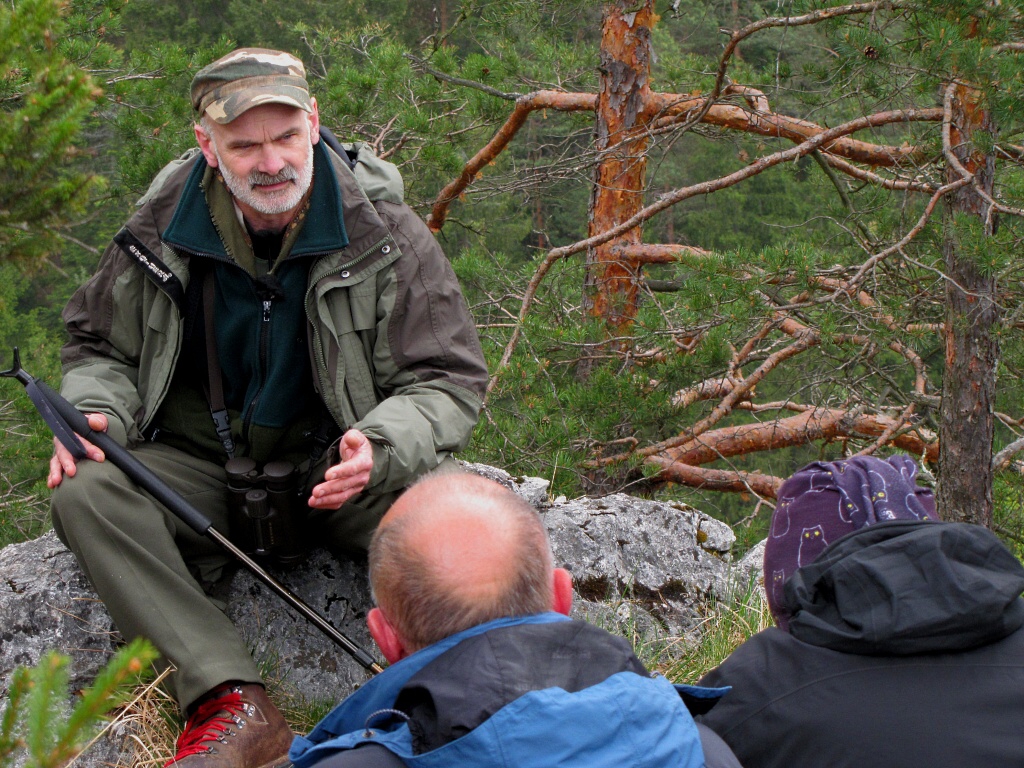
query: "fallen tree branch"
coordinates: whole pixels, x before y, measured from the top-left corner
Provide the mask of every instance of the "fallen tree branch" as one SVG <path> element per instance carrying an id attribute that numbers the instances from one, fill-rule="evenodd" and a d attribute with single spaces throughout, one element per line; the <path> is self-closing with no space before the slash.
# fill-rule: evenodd
<path id="1" fill-rule="evenodd" d="M 584 465 L 590 468 L 596 468 L 621 462 L 635 455 L 649 457 L 683 445 L 705 433 L 733 410 L 736 403 L 745 398 L 753 387 L 782 362 L 803 352 L 819 343 L 819 338 L 815 333 L 807 332 L 792 344 L 771 354 L 752 374 L 737 383 L 708 416 L 687 429 L 681 434 L 667 440 L 656 443 L 634 452 L 625 453 L 588 461 Z"/>
<path id="2" fill-rule="evenodd" d="M 655 479 L 674 482 L 690 487 L 706 490 L 742 492 L 751 492 L 761 497 L 776 498 L 778 490 L 784 479 L 756 472 L 751 473 L 734 470 L 721 470 L 668 462 L 653 456 L 648 462 L 652 465 L 657 466 L 661 469 Z"/>
<path id="3" fill-rule="evenodd" d="M 923 456 L 929 462 L 937 461 L 939 450 L 937 438 L 926 430 L 917 428 L 897 434 L 907 424 L 903 414 L 896 419 L 880 414 L 862 414 L 843 408 L 832 408 L 807 406 L 805 411 L 785 418 L 756 423 L 730 426 L 707 432 L 698 438 L 659 454 L 661 459 L 695 466 L 734 456 L 807 444 L 815 441 L 857 437 L 886 437 L 886 441 L 917 456 Z"/>

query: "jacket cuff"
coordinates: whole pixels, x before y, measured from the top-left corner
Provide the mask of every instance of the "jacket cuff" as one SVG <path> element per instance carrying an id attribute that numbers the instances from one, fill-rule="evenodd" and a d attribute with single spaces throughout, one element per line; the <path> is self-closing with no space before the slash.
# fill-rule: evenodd
<path id="1" fill-rule="evenodd" d="M 103 414 L 107 417 L 108 425 L 106 434 L 115 441 L 122 447 L 127 447 L 128 441 L 128 434 L 125 426 L 118 417 L 105 413 Z"/>
<path id="2" fill-rule="evenodd" d="M 387 479 L 390 460 L 390 455 L 386 447 L 370 439 L 373 455 L 373 465 L 369 481 L 366 488 L 370 489 L 384 482 Z"/>

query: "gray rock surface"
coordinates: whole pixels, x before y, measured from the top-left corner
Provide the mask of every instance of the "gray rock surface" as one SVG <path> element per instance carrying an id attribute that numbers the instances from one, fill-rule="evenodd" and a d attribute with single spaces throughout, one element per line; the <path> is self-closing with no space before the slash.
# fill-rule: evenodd
<path id="1" fill-rule="evenodd" d="M 512 476 L 494 467 L 466 464 L 466 468 L 492 478 L 523 496 L 540 511 L 549 530 L 556 561 L 573 572 L 578 594 L 574 614 L 628 636 L 652 633 L 683 635 L 700 619 L 702 602 L 711 594 L 726 588 L 741 571 L 730 564 L 733 535 L 729 527 L 687 506 L 652 502 L 618 494 L 599 499 L 549 500 L 547 480 Z M 0 552 L 0 692 L 5 692 L 14 666 L 35 664 L 46 649 L 55 648 L 70 655 L 73 688 L 86 687 L 120 642 L 107 613 L 70 554 L 51 532 L 33 541 L 9 546 Z M 283 602 L 272 590 L 244 570 L 238 570 L 227 587 L 227 611 L 278 689 L 306 702 L 336 702 L 368 678 L 366 672 L 333 642 Z M 357 644 L 377 656 L 364 622 L 370 605 L 365 564 L 339 560 L 319 550 L 295 570 L 274 573 L 286 587 Z M 124 733 L 96 744 L 75 763 L 80 766 L 131 765 L 131 745 Z M 746 582 L 751 564 L 740 575 Z"/>
<path id="2" fill-rule="evenodd" d="M 728 526 L 684 505 L 672 505 L 644 500 L 622 494 L 616 494 L 599 499 L 583 498 L 550 505 L 540 510 L 549 530 L 556 562 L 563 564 L 572 572 L 577 593 L 588 602 L 631 598 L 659 618 L 671 634 L 681 634 L 700 619 L 700 606 L 712 592 L 723 590 L 730 578 L 729 552 L 735 537 Z"/>

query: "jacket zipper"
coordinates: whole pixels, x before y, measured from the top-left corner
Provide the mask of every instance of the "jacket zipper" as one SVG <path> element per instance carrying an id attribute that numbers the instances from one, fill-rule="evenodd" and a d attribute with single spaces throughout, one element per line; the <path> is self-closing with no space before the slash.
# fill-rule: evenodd
<path id="1" fill-rule="evenodd" d="M 273 298 L 263 298 L 262 303 L 262 318 L 260 326 L 258 346 L 258 360 L 260 380 L 259 387 L 248 404 L 243 422 L 243 433 L 251 444 L 249 432 L 256 407 L 266 384 L 266 377 L 268 366 L 268 354 L 270 323 L 273 304 Z"/>

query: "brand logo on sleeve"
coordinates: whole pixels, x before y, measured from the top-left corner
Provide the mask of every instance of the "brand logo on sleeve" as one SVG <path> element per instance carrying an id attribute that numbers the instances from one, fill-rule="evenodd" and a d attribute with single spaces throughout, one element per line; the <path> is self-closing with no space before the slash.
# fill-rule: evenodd
<path id="1" fill-rule="evenodd" d="M 184 299 L 184 291 L 180 282 L 168 266 L 164 263 L 138 238 L 125 227 L 117 233 L 114 239 L 124 253 L 135 261 L 143 270 L 146 275 L 163 290 L 180 306 Z"/>

